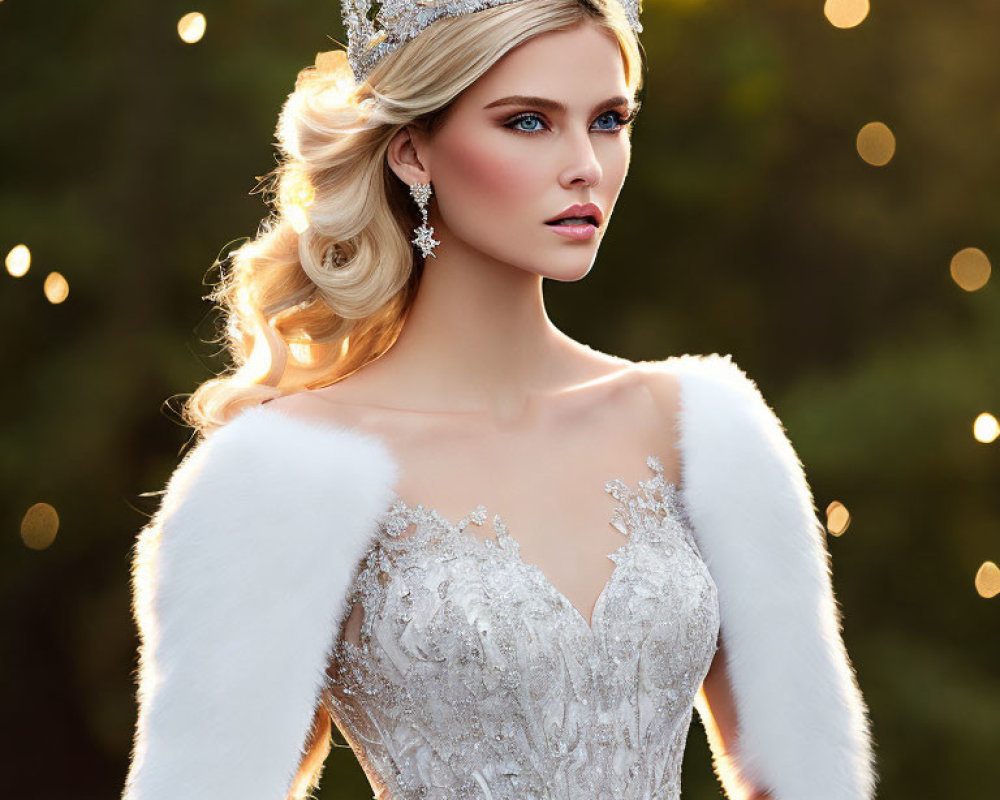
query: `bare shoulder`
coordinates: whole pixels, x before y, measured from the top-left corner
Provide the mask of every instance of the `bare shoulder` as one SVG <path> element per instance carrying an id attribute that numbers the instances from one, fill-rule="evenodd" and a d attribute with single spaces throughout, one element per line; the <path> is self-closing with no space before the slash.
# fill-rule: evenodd
<path id="1" fill-rule="evenodd" d="M 761 398 L 760 390 L 755 380 L 728 354 L 711 353 L 707 354 L 686 354 L 672 357 L 659 361 L 638 362 L 637 366 L 645 376 L 650 390 L 666 408 L 679 408 L 682 383 L 684 378 L 697 379 L 699 383 L 748 401 Z"/>
<path id="2" fill-rule="evenodd" d="M 386 403 L 384 394 L 375 383 L 361 379 L 360 372 L 326 386 L 313 389 L 305 389 L 279 397 L 269 402 L 269 406 L 290 416 L 307 421 L 351 429 L 375 435 L 384 441 L 399 445 L 409 442 L 420 443 L 446 432 L 450 417 L 446 414 L 425 413 L 396 407 Z"/>
<path id="3" fill-rule="evenodd" d="M 303 390 L 284 395 L 268 402 L 267 407 L 289 416 L 306 421 L 347 426 L 356 426 L 361 422 L 364 415 L 364 405 L 339 401 L 339 394 L 331 391 L 332 387 L 328 387 L 321 392 L 317 390 Z"/>
<path id="4" fill-rule="evenodd" d="M 652 361 L 636 362 L 635 367 L 637 380 L 651 398 L 659 413 L 661 420 L 671 425 L 676 419 L 680 411 L 681 393 L 681 384 L 680 379 L 673 367 L 673 359 L 667 359 L 662 361 Z"/>
<path id="5" fill-rule="evenodd" d="M 669 362 L 631 362 L 628 368 L 616 382 L 615 401 L 612 406 L 617 417 L 630 419 L 629 427 L 641 440 L 643 449 L 658 455 L 667 475 L 675 484 L 679 479 L 682 461 L 679 449 L 679 429 L 681 390 L 681 381 L 676 372 L 671 370 Z"/>

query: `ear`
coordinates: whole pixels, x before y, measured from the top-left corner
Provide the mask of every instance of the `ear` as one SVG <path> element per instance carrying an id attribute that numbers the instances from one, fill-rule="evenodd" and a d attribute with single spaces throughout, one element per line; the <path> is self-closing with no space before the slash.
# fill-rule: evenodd
<path id="1" fill-rule="evenodd" d="M 430 174 L 424 161 L 420 156 L 426 153 L 426 140 L 413 125 L 406 125 L 395 134 L 388 146 L 386 156 L 389 166 L 399 179 L 408 185 L 430 182 Z"/>

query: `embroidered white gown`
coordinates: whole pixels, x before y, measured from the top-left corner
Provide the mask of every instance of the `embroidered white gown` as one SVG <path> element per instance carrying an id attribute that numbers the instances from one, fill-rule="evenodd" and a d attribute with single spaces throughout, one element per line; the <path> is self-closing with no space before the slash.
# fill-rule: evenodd
<path id="1" fill-rule="evenodd" d="M 470 536 L 467 526 L 489 524 L 484 505 L 455 523 L 433 509 L 407 505 L 399 496 L 378 522 L 378 533 L 353 582 L 349 601 L 361 603 L 364 613 L 359 645 L 340 636 L 323 701 L 363 766 L 377 798 L 399 800 L 676 800 L 680 795 L 681 764 L 696 695 L 716 653 L 720 623 L 717 589 L 699 552 L 677 488 L 664 480 L 661 462 L 653 455 L 646 461 L 653 474 L 634 489 L 617 479 L 604 487 L 618 501 L 611 522 L 623 535 L 622 545 L 609 556 L 617 565 L 595 604 L 591 625 L 537 567 L 521 559 L 518 542 L 498 515 L 492 519 L 493 538 Z"/>

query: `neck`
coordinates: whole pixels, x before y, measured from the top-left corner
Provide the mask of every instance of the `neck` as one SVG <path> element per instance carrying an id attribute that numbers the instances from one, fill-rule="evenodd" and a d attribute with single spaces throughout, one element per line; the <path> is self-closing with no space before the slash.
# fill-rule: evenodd
<path id="1" fill-rule="evenodd" d="M 448 248 L 440 248 L 437 257 L 428 257 L 417 294 L 400 335 L 391 349 L 374 366 L 391 367 L 394 386 L 406 386 L 406 407 L 424 410 L 445 410 L 457 413 L 484 413 L 503 421 L 523 416 L 534 401 L 560 387 L 591 376 L 581 376 L 581 352 L 584 348 L 557 329 L 546 314 L 540 275 L 495 260 L 450 238 Z"/>

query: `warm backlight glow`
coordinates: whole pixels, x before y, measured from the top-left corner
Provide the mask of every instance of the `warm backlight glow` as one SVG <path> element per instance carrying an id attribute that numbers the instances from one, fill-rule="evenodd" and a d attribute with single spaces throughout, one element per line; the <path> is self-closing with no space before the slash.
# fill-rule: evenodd
<path id="1" fill-rule="evenodd" d="M 988 412 L 983 412 L 977 416 L 973 424 L 973 434 L 975 439 L 982 443 L 991 443 L 996 440 L 1000 432 L 1000 424 L 995 416 Z"/>
<path id="2" fill-rule="evenodd" d="M 285 207 L 285 214 L 296 233 L 301 234 L 310 226 L 308 215 L 305 210 L 301 205 L 290 205 Z"/>
<path id="3" fill-rule="evenodd" d="M 312 362 L 312 347 L 307 343 L 295 342 L 291 342 L 288 346 L 292 359 L 297 363 L 301 365 L 310 365 Z"/>
<path id="4" fill-rule="evenodd" d="M 40 501 L 29 508 L 22 519 L 20 532 L 23 543 L 28 547 L 35 550 L 43 550 L 49 547 L 55 539 L 59 525 L 59 519 L 58 514 L 52 505 Z"/>
<path id="5" fill-rule="evenodd" d="M 826 513 L 827 519 L 826 526 L 828 531 L 831 535 L 838 536 L 842 535 L 847 529 L 850 523 L 850 513 L 841 501 L 833 501 L 827 506 Z"/>
<path id="6" fill-rule="evenodd" d="M 43 289 L 46 299 L 53 304 L 58 304 L 64 302 L 68 295 L 68 283 L 64 276 L 58 272 L 50 272 L 46 277 L 43 285 Z"/>
<path id="7" fill-rule="evenodd" d="M 983 287 L 989 280 L 991 273 L 991 263 L 985 252 L 975 247 L 967 247 L 957 252 L 952 258 L 950 264 L 950 274 L 955 283 L 966 291 L 975 291 Z"/>
<path id="8" fill-rule="evenodd" d="M 264 382 L 271 372 L 273 364 L 272 353 L 266 342 L 265 337 L 254 337 L 254 344 L 249 356 L 242 370 L 251 383 L 257 383 Z"/>
<path id="9" fill-rule="evenodd" d="M 347 58 L 346 51 L 337 49 L 316 54 L 315 69 L 317 73 L 325 78 L 327 83 L 326 91 L 332 91 L 336 97 L 348 98 L 352 95 L 356 88 L 354 77 Z M 332 78 L 332 85 L 329 84 Z"/>
<path id="10" fill-rule="evenodd" d="M 315 187 L 306 180 L 299 180 L 293 187 L 288 190 L 287 197 L 287 202 L 292 205 L 297 205 L 307 209 L 314 202 L 316 194 Z"/>
<path id="11" fill-rule="evenodd" d="M 833 26 L 843 29 L 855 27 L 861 23 L 868 15 L 870 8 L 868 0 L 826 0 L 824 7 L 824 16 Z"/>
<path id="12" fill-rule="evenodd" d="M 21 277 L 26 274 L 30 267 L 31 257 L 29 248 L 23 244 L 18 244 L 9 251 L 6 257 L 5 262 L 6 268 L 9 274 L 14 277 Z"/>
<path id="13" fill-rule="evenodd" d="M 888 126 L 878 121 L 873 121 L 863 126 L 858 133 L 856 141 L 857 152 L 864 161 L 873 166 L 883 166 L 891 160 L 895 151 L 895 138 Z"/>
<path id="14" fill-rule="evenodd" d="M 182 16 L 178 22 L 177 27 L 179 37 L 186 43 L 195 43 L 201 40 L 205 32 L 207 24 L 205 16 L 199 12 L 192 12 Z"/>
<path id="15" fill-rule="evenodd" d="M 980 596 L 988 599 L 1000 594 L 1000 569 L 993 561 L 985 561 L 978 570 L 975 577 L 975 587 Z"/>
<path id="16" fill-rule="evenodd" d="M 307 210 L 315 201 L 316 195 L 316 189 L 306 175 L 287 175 L 281 186 L 280 205 L 284 214 L 297 234 L 301 234 L 309 228 L 310 222 Z"/>

